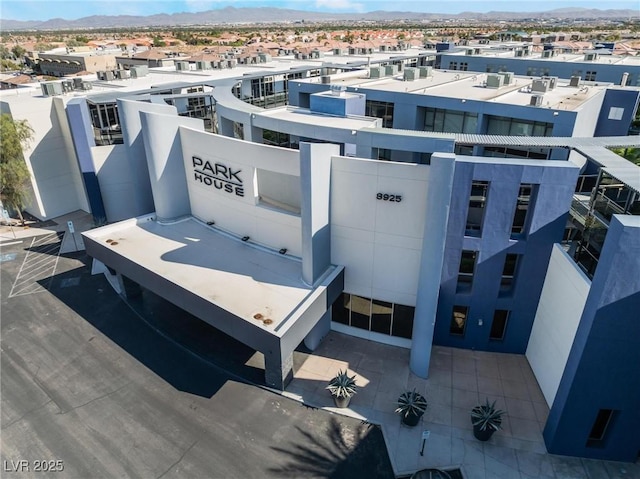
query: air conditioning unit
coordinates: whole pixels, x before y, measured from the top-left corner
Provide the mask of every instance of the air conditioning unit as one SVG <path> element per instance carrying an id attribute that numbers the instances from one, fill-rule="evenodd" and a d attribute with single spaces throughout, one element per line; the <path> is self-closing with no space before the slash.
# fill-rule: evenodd
<path id="1" fill-rule="evenodd" d="M 571 76 L 570 79 L 569 86 L 574 87 L 579 87 L 581 78 L 580 76 Z"/>
<path id="2" fill-rule="evenodd" d="M 403 72 L 403 80 L 406 81 L 413 81 L 418 79 L 419 77 L 419 71 L 415 68 L 405 68 Z"/>
<path id="3" fill-rule="evenodd" d="M 530 99 L 530 106 L 534 106 L 538 107 L 542 105 L 543 100 L 543 96 L 541 95 L 532 95 Z"/>
<path id="4" fill-rule="evenodd" d="M 534 92 L 539 92 L 543 93 L 547 91 L 549 87 L 549 83 L 550 83 L 548 79 L 537 79 L 532 81 L 531 87 L 531 91 Z"/>
<path id="5" fill-rule="evenodd" d="M 584 61 L 594 61 L 598 59 L 598 54 L 596 53 L 586 53 L 584 57 Z"/>
<path id="6" fill-rule="evenodd" d="M 518 57 L 523 57 L 524 55 L 524 51 L 522 50 L 516 50 L 515 52 L 515 56 Z"/>
<path id="7" fill-rule="evenodd" d="M 423 66 L 419 67 L 420 78 L 425 78 L 429 77 L 433 75 L 432 68 L 431 66 Z"/>
<path id="8" fill-rule="evenodd" d="M 503 86 L 504 82 L 504 78 L 502 75 L 495 73 L 497 74 L 487 74 L 486 83 L 486 87 L 489 88 L 499 88 Z"/>

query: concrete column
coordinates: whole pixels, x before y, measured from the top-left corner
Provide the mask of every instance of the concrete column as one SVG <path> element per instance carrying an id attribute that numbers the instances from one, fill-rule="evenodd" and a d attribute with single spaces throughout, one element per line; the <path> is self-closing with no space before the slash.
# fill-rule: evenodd
<path id="1" fill-rule="evenodd" d="M 304 344 L 309 350 L 314 351 L 320 344 L 324 338 L 330 331 L 331 315 L 331 309 L 328 309 L 313 328 L 307 335 L 304 340 Z"/>
<path id="2" fill-rule="evenodd" d="M 300 146 L 301 217 L 302 229 L 302 280 L 311 285 L 315 283 L 331 264 L 330 251 L 330 226 L 329 222 L 331 155 L 339 155 L 339 146 L 332 144 L 313 144 L 302 142 Z"/>
<path id="3" fill-rule="evenodd" d="M 120 286 L 120 290 L 122 291 L 122 295 L 127 299 L 133 299 L 141 296 L 142 292 L 140 285 L 136 282 L 121 274 L 122 273 L 117 273 L 117 279 Z"/>
<path id="4" fill-rule="evenodd" d="M 283 358 L 282 357 L 283 352 L 279 349 L 276 351 L 264 352 L 265 364 L 265 383 L 269 386 L 279 390 L 284 390 L 293 377 L 293 356 L 291 352 L 287 357 Z"/>
<path id="5" fill-rule="evenodd" d="M 420 377 L 427 378 L 428 374 L 435 324 L 442 267 L 444 258 L 449 209 L 451 197 L 455 164 L 455 155 L 448 153 L 434 153 L 431 162 L 431 169 L 426 200 L 427 204 L 426 214 L 429 220 L 425 223 L 417 298 L 414 320 L 410 364 L 411 371 Z"/>
<path id="6" fill-rule="evenodd" d="M 167 220 L 187 215 L 191 213 L 185 169 L 179 131 L 181 125 L 203 131 L 204 125 L 200 119 L 164 115 L 141 111 L 140 116 L 149 175 L 155 210 L 158 220 Z M 193 162 L 192 157 L 187 160 Z M 194 174 L 190 171 L 190 175 Z"/>

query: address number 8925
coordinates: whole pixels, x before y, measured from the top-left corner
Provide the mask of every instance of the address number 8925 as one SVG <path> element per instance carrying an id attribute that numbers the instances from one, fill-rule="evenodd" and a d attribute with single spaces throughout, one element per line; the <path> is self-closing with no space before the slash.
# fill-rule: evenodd
<path id="1" fill-rule="evenodd" d="M 394 202 L 400 202 L 402 201 L 402 197 L 401 195 L 391 194 L 381 193 L 377 193 L 376 195 L 376 199 L 379 200 Z"/>

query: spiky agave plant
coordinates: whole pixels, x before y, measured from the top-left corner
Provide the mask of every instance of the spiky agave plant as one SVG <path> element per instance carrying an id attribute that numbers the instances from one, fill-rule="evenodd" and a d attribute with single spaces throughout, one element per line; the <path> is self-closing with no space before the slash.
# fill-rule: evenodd
<path id="1" fill-rule="evenodd" d="M 398 406 L 395 411 L 396 413 L 400 414 L 405 418 L 410 415 L 417 416 L 421 416 L 426 411 L 427 405 L 427 401 L 425 397 L 414 388 L 412 391 L 404 391 L 399 397 L 397 402 Z"/>
<path id="2" fill-rule="evenodd" d="M 502 416 L 505 412 L 495 408 L 496 401 L 490 404 L 487 397 L 485 404 L 483 404 L 476 406 L 472 409 L 471 416 L 473 426 L 478 427 L 481 431 L 490 430 L 496 431 L 501 429 Z"/>
<path id="3" fill-rule="evenodd" d="M 326 387 L 331 393 L 334 396 L 338 398 L 349 398 L 354 395 L 357 391 L 356 381 L 355 380 L 356 376 L 354 375 L 350 377 L 347 373 L 347 370 L 340 370 L 337 374 L 329 383 Z"/>

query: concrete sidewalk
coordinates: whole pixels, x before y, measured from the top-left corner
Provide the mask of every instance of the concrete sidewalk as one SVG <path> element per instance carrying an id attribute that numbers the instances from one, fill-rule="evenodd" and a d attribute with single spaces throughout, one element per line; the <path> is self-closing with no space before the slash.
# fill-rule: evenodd
<path id="1" fill-rule="evenodd" d="M 44 222 L 27 221 L 25 226 L 15 225 L 11 226 L 7 225 L 0 225 L 0 247 L 4 244 L 8 244 L 14 241 L 21 241 L 25 238 L 50 234 L 54 232 L 65 232 L 62 242 L 60 253 L 63 254 L 78 251 L 83 251 L 85 248 L 81 232 L 85 231 L 93 227 L 93 219 L 90 213 L 80 210 Z M 74 224 L 74 233 L 69 232 L 68 222 L 70 221 Z"/>
<path id="2" fill-rule="evenodd" d="M 429 379 L 419 378 L 409 371 L 409 350 L 352 337 L 332 331 L 320 346 L 298 369 L 284 394 L 307 404 L 381 425 L 389 454 L 396 476 L 407 475 L 424 468 L 461 469 L 466 479 L 516 478 L 596 478 L 600 479 L 629 478 L 640 479 L 640 465 L 615 462 L 590 460 L 547 454 L 542 435 L 549 409 L 525 357 L 521 355 L 482 352 L 434 346 L 432 356 Z M 495 400 L 497 407 L 506 411 L 502 428 L 485 444 L 474 438 L 470 418 L 471 409 L 486 399 Z M 401 425 L 399 416 L 394 413 L 398 396 L 404 391 L 414 388 L 427 398 L 428 409 L 418 426 L 412 428 Z M 342 368 L 356 375 L 359 388 L 348 409 L 335 409 L 332 397 L 325 388 L 329 380 Z M 424 450 L 424 455 L 420 455 L 423 431 L 430 431 Z"/>

